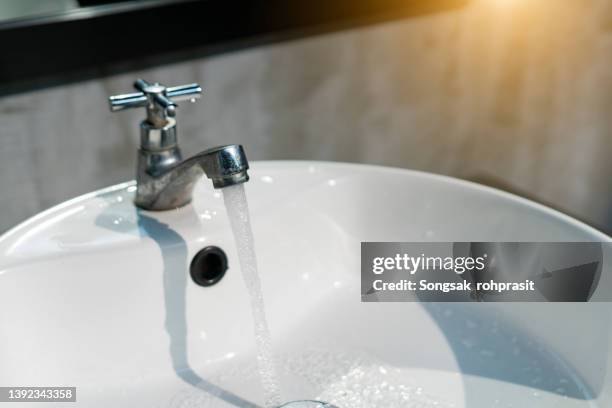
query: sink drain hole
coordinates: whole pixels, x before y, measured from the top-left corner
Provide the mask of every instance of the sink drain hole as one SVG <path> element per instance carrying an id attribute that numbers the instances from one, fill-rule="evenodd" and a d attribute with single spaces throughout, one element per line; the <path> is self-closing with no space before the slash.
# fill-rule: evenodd
<path id="1" fill-rule="evenodd" d="M 215 284 L 221 280 L 227 270 L 228 266 L 227 256 L 221 248 L 214 246 L 208 246 L 198 252 L 194 257 L 190 266 L 190 274 L 195 283 L 201 286 L 210 286 Z"/>

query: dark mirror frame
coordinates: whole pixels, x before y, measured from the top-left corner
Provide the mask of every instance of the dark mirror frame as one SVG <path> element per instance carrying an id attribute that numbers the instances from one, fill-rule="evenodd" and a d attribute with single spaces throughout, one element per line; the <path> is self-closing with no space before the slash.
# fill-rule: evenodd
<path id="1" fill-rule="evenodd" d="M 468 0 L 235 0 L 168 1 L 130 2 L 86 7 L 60 15 L 0 23 L 0 42 L 5 46 L 0 58 L 0 95 L 134 70 L 260 44 L 278 41 L 392 19 L 404 18 L 447 10 L 465 5 Z"/>

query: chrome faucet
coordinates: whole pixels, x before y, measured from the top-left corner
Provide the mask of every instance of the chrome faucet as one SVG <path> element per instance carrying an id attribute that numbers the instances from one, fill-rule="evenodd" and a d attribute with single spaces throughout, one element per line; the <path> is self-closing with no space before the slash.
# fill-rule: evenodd
<path id="1" fill-rule="evenodd" d="M 166 87 L 158 83 L 151 84 L 139 78 L 133 85 L 140 92 L 113 96 L 109 98 L 111 112 L 121 111 L 128 108 L 145 107 L 147 116 L 140 124 L 140 147 L 138 152 L 136 205 L 147 210 L 170 210 L 190 203 L 195 184 L 204 173 L 211 179 L 215 188 L 220 188 L 248 181 L 248 163 L 242 145 L 219 146 L 202 152 L 184 161 L 177 143 L 176 101 L 189 100 L 193 102 L 200 97 L 202 90 L 198 84 L 191 84 L 172 87 Z"/>

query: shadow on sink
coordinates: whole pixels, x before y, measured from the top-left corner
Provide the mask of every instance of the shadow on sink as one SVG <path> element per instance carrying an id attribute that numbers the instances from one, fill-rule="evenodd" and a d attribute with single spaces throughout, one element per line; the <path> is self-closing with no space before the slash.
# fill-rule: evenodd
<path id="1" fill-rule="evenodd" d="M 121 223 L 115 223 L 115 217 L 103 212 L 96 218 L 96 225 L 121 233 L 132 233 L 137 231 L 140 236 L 150 238 L 160 247 L 163 263 L 163 278 L 164 298 L 166 314 L 165 319 L 165 328 L 168 334 L 170 346 L 169 350 L 174 371 L 178 377 L 189 384 L 234 406 L 248 408 L 258 408 L 258 405 L 248 401 L 233 393 L 217 386 L 199 376 L 191 367 L 188 360 L 187 349 L 186 291 L 188 279 L 188 255 L 187 244 L 181 236 L 166 224 L 160 222 L 139 209 L 133 208 L 133 212 L 130 216 L 126 216 Z"/>
<path id="2" fill-rule="evenodd" d="M 480 303 L 446 303 L 424 302 L 423 306 L 443 332 L 453 351 L 462 373 L 516 384 L 580 400 L 592 400 L 599 390 L 586 386 L 587 383 L 562 356 L 505 319 L 502 312 L 498 311 L 483 310 Z M 478 382 L 464 381 L 466 397 L 466 406 L 477 406 L 484 390 Z M 605 349 L 608 339 L 604 335 L 608 327 L 602 327 L 602 337 L 597 344 L 593 344 L 593 351 Z"/>

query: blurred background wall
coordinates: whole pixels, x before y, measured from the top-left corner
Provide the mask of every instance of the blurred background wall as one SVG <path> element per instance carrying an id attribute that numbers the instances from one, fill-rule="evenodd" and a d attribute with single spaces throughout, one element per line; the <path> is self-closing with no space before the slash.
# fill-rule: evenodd
<path id="1" fill-rule="evenodd" d="M 0 102 L 0 233 L 41 210 L 72 197 L 134 177 L 140 112 L 109 113 L 106 96 L 131 91 L 131 82 L 138 77 L 171 85 L 191 82 L 203 84 L 204 98 L 194 105 L 184 103 L 179 109 L 179 134 L 185 156 L 219 143 L 243 143 L 251 160 L 286 159 L 332 160 L 389 165 L 450 175 L 498 186 L 548 204 L 576 216 L 601 229 L 612 231 L 612 32 L 612 0 L 475 0 L 468 7 L 434 15 L 390 22 L 178 63 L 84 82 L 3 97 Z"/>

